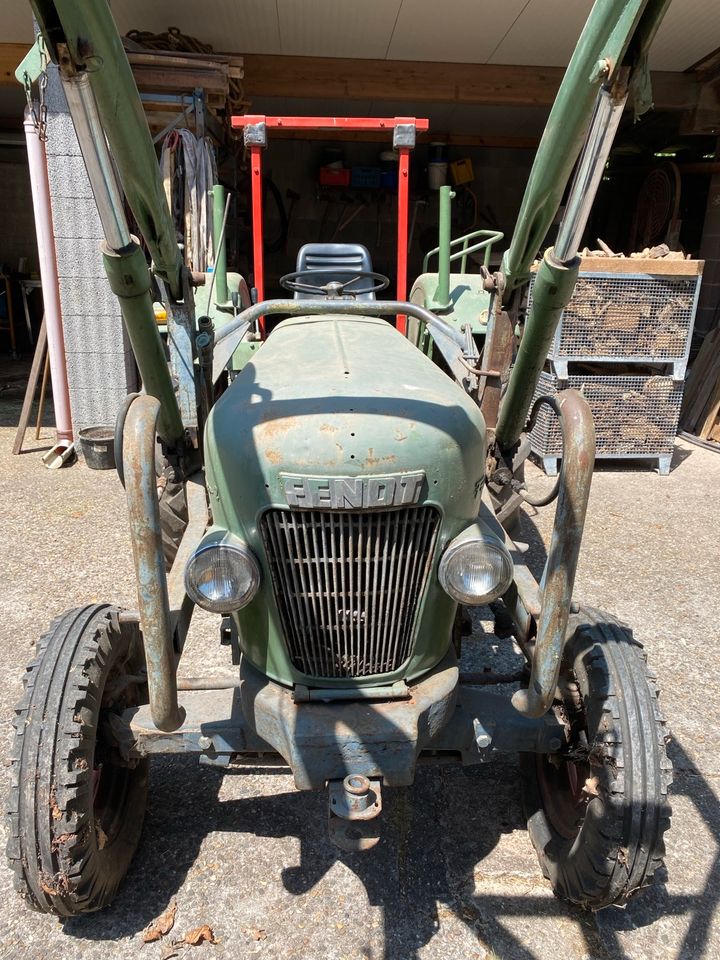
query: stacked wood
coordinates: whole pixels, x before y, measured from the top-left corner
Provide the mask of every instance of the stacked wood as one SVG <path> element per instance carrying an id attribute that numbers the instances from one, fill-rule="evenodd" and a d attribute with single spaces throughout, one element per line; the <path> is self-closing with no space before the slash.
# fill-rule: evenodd
<path id="1" fill-rule="evenodd" d="M 680 357 L 684 354 L 691 324 L 689 318 L 694 298 L 694 287 L 680 281 L 674 289 L 668 284 L 667 299 L 659 311 L 648 299 L 648 291 L 645 286 L 618 285 L 609 289 L 609 284 L 580 275 L 571 301 L 564 313 L 563 322 L 565 330 L 572 324 L 573 351 L 583 355 L 611 356 L 627 354 L 648 357 Z"/>
<path id="2" fill-rule="evenodd" d="M 686 386 L 681 421 L 682 428 L 704 440 L 720 441 L 720 325 L 706 335 L 692 368 Z"/>
<path id="3" fill-rule="evenodd" d="M 243 89 L 244 61 L 242 56 L 215 53 L 212 47 L 182 33 L 171 27 L 165 34 L 158 34 L 132 31 L 122 40 L 139 89 L 147 93 L 178 94 L 191 94 L 195 88 L 203 89 L 208 106 L 220 110 L 229 107 L 229 112 L 243 112 L 246 105 Z"/>

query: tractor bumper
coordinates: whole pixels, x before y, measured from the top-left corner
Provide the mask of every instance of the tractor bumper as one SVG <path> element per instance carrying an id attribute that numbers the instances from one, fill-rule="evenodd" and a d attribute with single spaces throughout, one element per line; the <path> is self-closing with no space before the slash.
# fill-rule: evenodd
<path id="1" fill-rule="evenodd" d="M 128 759 L 158 753 L 197 753 L 203 763 L 224 766 L 232 762 L 249 766 L 289 766 L 299 789 L 324 789 L 326 784 L 356 774 L 390 787 L 412 784 L 418 761 L 482 763 L 500 752 L 558 753 L 565 744 L 564 730 L 552 712 L 536 720 L 522 715 L 514 708 L 508 696 L 462 681 L 452 650 L 436 668 L 409 689 L 407 699 L 374 701 L 296 702 L 292 690 L 268 679 L 244 660 L 241 664 L 239 681 L 212 689 L 181 690 L 179 700 L 187 715 L 181 728 L 168 734 L 154 725 L 148 706 L 134 708 L 113 719 L 113 731 L 120 750 Z"/>

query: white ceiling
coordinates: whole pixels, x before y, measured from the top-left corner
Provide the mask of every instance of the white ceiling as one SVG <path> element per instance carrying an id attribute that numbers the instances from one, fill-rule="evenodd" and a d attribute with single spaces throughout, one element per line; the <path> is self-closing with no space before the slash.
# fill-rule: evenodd
<path id="1" fill-rule="evenodd" d="M 217 51 L 275 54 L 562 66 L 566 65 L 593 0 L 442 0 L 307 0 L 162 0 L 110 0 L 121 32 L 136 28 L 160 33 L 172 25 L 212 45 Z M 720 46 L 720 2 L 716 0 L 673 0 L 652 50 L 651 65 L 654 69 L 682 71 Z M 32 29 L 29 4 L 24 0 L 0 0 L 0 38 L 6 42 L 32 42 Z"/>

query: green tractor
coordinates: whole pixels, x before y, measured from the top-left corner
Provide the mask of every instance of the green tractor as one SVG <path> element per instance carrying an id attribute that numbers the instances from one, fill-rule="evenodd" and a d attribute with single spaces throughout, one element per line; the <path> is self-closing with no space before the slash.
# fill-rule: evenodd
<path id="1" fill-rule="evenodd" d="M 616 618 L 574 602 L 573 587 L 594 463 L 594 429 L 588 405 L 576 391 L 536 399 L 537 382 L 558 320 L 574 289 L 581 237 L 626 99 L 648 108 L 647 52 L 669 0 L 603 0 L 595 5 L 568 68 L 537 154 L 515 231 L 498 271 L 467 272 L 465 257 L 499 237 L 471 237 L 452 244 L 444 194 L 437 273 L 425 271 L 406 292 L 408 161 L 419 119 L 370 120 L 391 132 L 400 159 L 398 297 L 376 299 L 389 281 L 373 271 L 370 252 L 356 245 L 309 245 L 300 251 L 297 271 L 281 281 L 293 297 L 267 301 L 262 290 L 262 221 L 255 221 L 255 299 L 219 259 L 211 278 L 185 269 L 160 182 L 157 161 L 129 66 L 105 0 L 35 0 L 32 4 L 49 55 L 57 63 L 104 228 L 103 254 L 109 281 L 119 300 L 143 382 L 143 394 L 129 397 L 116 423 L 117 465 L 126 490 L 138 591 L 137 611 L 97 603 L 62 614 L 41 639 L 17 713 L 8 853 L 20 893 L 33 908 L 65 917 L 102 908 L 115 896 L 140 838 L 152 755 L 189 752 L 206 764 L 285 765 L 300 790 L 327 790 L 330 838 L 346 851 L 366 850 L 378 843 L 384 789 L 411 785 L 420 760 L 480 765 L 500 753 L 518 753 L 528 827 L 544 873 L 559 896 L 591 909 L 617 904 L 651 881 L 663 858 L 671 773 L 656 688 L 641 647 Z M 550 404 L 559 420 L 564 446 L 555 518 L 544 574 L 537 584 L 508 532 L 528 492 L 523 481 L 528 426 L 541 404 Z M 465 675 L 458 669 L 463 608 L 493 603 L 504 612 L 528 664 L 520 676 Z M 190 678 L 178 672 L 194 606 L 218 615 L 217 643 L 226 643 L 232 668 L 221 676 Z M 257 183 L 269 130 L 289 118 L 239 117 Z M 531 311 L 523 313 L 530 268 L 576 167 L 557 240 L 537 269 Z M 171 354 L 169 367 L 153 312 L 150 282 L 158 283 L 166 303 Z M 124 215 L 123 192 L 152 256 L 152 274 Z M 219 250 L 223 242 L 224 198 L 218 189 Z"/>

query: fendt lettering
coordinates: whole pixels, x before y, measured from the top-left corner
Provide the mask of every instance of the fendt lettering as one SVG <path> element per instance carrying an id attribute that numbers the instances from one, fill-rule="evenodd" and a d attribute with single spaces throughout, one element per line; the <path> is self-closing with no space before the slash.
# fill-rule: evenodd
<path id="1" fill-rule="evenodd" d="M 365 477 L 339 477 L 323 478 L 281 474 L 286 501 L 289 506 L 298 508 L 343 510 L 397 507 L 419 503 L 425 480 L 425 472 L 419 471 L 405 474 Z"/>

